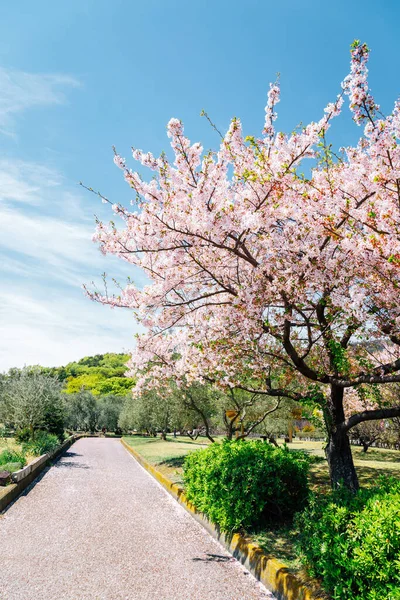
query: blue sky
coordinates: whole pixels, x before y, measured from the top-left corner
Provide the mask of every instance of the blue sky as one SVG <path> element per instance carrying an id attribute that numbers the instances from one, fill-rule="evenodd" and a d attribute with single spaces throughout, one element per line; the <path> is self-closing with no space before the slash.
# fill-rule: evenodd
<path id="1" fill-rule="evenodd" d="M 100 190 L 114 202 L 129 203 L 132 195 L 112 161 L 112 144 L 128 158 L 130 145 L 157 153 L 169 148 L 164 126 L 172 116 L 183 119 L 188 136 L 208 148 L 217 145 L 216 135 L 198 115 L 204 107 L 222 130 L 227 127 L 232 116 L 241 117 L 247 134 L 258 134 L 262 129 L 268 85 L 280 71 L 282 94 L 277 127 L 284 131 L 320 117 L 324 106 L 335 98 L 349 65 L 348 46 L 355 37 L 367 42 L 372 49 L 370 65 L 370 87 L 387 113 L 400 93 L 400 53 L 398 31 L 400 4 L 395 0 L 382 2 L 294 0 L 279 3 L 268 0 L 197 1 L 71 0 L 65 2 L 20 0 L 17 4 L 1 2 L 0 23 L 0 370 L 27 364 L 61 365 L 89 354 L 126 350 L 133 346 L 133 333 L 138 330 L 129 312 L 96 305 L 85 298 L 80 285 L 100 280 L 104 271 L 122 281 L 132 273 L 122 261 L 103 257 L 91 240 L 95 214 L 104 219 L 113 218 L 104 205 L 77 185 L 79 181 Z M 356 141 L 359 132 L 347 114 L 338 119 L 331 139 L 340 146 Z"/>

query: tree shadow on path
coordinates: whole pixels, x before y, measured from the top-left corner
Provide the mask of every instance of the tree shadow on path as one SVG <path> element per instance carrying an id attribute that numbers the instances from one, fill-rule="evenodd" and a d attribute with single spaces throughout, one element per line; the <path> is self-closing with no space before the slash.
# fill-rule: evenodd
<path id="1" fill-rule="evenodd" d="M 200 562 L 231 562 L 236 560 L 231 556 L 227 556 L 215 554 L 206 553 L 204 557 L 196 557 L 192 559 L 193 561 Z"/>
<path id="2" fill-rule="evenodd" d="M 82 462 L 70 460 L 64 460 L 72 458 L 79 457 L 83 455 L 76 452 L 70 451 L 66 451 L 53 465 L 54 468 L 59 469 L 90 469 L 91 467 L 86 464 Z"/>
<path id="3" fill-rule="evenodd" d="M 67 468 L 68 469 L 88 469 L 92 468 L 85 464 L 80 462 L 66 461 L 60 461 L 53 465 L 54 468 L 59 469 Z"/>

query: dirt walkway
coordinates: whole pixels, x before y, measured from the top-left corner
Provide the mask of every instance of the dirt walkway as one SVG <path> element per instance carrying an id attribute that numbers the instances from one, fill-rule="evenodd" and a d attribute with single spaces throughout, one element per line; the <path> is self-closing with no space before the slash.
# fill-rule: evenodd
<path id="1" fill-rule="evenodd" d="M 0 518 L 0 600 L 235 600 L 274 599 L 271 595 L 236 561 L 140 467 L 116 439 L 80 439 L 40 480 L 28 493 L 20 497 Z"/>

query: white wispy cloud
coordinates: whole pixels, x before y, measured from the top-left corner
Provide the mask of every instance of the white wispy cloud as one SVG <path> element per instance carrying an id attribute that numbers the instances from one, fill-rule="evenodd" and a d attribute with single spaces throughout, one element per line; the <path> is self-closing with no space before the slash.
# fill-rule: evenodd
<path id="1" fill-rule="evenodd" d="M 0 253 L 11 258 L 13 271 L 26 272 L 28 258 L 34 266 L 36 278 L 41 276 L 59 279 L 70 285 L 81 285 L 109 268 L 117 278 L 122 277 L 121 284 L 129 273 L 129 267 L 120 260 L 110 257 L 104 257 L 91 240 L 94 229 L 94 220 L 85 198 L 70 190 L 61 174 L 53 168 L 33 162 L 2 159 L 0 163 L 0 222 L 1 226 Z M 11 271 L 7 260 L 1 260 L 0 271 Z"/>
<path id="2" fill-rule="evenodd" d="M 116 310 L 91 302 L 83 293 L 81 284 L 100 279 L 100 275 L 106 268 L 123 283 L 127 275 L 132 273 L 128 265 L 113 257 L 104 257 L 90 239 L 94 227 L 86 223 L 79 224 L 57 217 L 44 214 L 38 210 L 28 212 L 23 204 L 2 205 L 0 200 L 0 221 L 2 232 L 0 239 L 0 371 L 25 364 L 60 365 L 87 355 L 112 351 L 121 352 L 134 346 L 133 333 L 139 330 L 129 311 Z"/>
<path id="3" fill-rule="evenodd" d="M 0 313 L 1 333 L 0 356 L 0 371 L 16 366 L 21 367 L 25 365 L 40 364 L 44 366 L 58 366 L 83 357 L 99 353 L 128 351 L 133 345 L 133 333 L 136 328 L 131 315 L 125 311 L 112 310 L 94 303 L 83 297 L 76 296 L 70 288 L 61 293 L 57 290 L 49 291 L 36 287 L 29 289 L 23 285 L 13 286 L 12 290 L 0 290 Z"/>
<path id="4" fill-rule="evenodd" d="M 92 247 L 90 242 L 91 232 L 90 228 L 45 215 L 33 214 L 26 214 L 22 211 L 14 208 L 0 206 L 0 219 L 3 231 L 0 240 L 0 248 L 25 255 L 51 267 L 68 270 L 75 265 L 78 271 L 81 266 L 99 265 L 98 255 Z"/>
<path id="5" fill-rule="evenodd" d="M 43 165 L 34 162 L 3 158 L 0 159 L 0 202 L 5 203 L 21 202 L 36 205 L 43 203 L 49 195 L 56 188 L 61 186 L 63 179 L 59 173 L 53 169 Z"/>
<path id="6" fill-rule="evenodd" d="M 77 187 L 67 181 L 65 175 L 51 165 L 15 156 L 15 144 L 12 150 L 13 157 L 2 156 L 0 160 L 0 371 L 26 364 L 60 365 L 92 354 L 126 350 L 133 346 L 133 333 L 138 330 L 130 312 L 110 309 L 90 301 L 83 293 L 82 284 L 100 279 L 100 274 L 107 270 L 123 284 L 128 274 L 133 275 L 129 265 L 113 257 L 104 257 L 92 242 L 92 234 L 94 230 L 93 209 Z M 61 75 L 37 75 L 0 68 L 0 131 L 13 135 L 19 114 L 36 106 L 48 106 L 65 102 L 64 89 L 80 85 L 76 79 Z"/>
<path id="7" fill-rule="evenodd" d="M 57 74 L 35 74 L 13 69 L 8 69 L 0 66 L 0 132 L 7 134 L 12 134 L 15 122 L 15 118 L 17 114 L 35 106 L 46 106 L 65 103 L 66 97 L 64 92 L 65 88 L 78 87 L 81 83 L 75 78 L 67 75 Z"/>
<path id="8" fill-rule="evenodd" d="M 48 166 L 26 161 L 10 161 L 3 159 L 0 166 L 0 371 L 26 364 L 60 365 L 83 356 L 111 351 L 124 351 L 134 346 L 133 334 L 138 328 L 129 312 L 110 309 L 92 302 L 83 293 L 82 284 L 100 279 L 100 274 L 106 269 L 123 284 L 132 271 L 127 264 L 113 257 L 104 257 L 92 242 L 94 223 L 85 199 L 69 187 L 61 174 Z"/>

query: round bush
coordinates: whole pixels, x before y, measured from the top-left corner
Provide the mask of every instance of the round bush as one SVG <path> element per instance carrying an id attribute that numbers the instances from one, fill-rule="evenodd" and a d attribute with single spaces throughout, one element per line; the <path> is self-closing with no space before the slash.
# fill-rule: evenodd
<path id="1" fill-rule="evenodd" d="M 321 578 L 325 589 L 336 600 L 400 600 L 400 481 L 394 479 L 381 479 L 378 488 L 360 491 L 354 496 L 343 490 L 326 496 L 318 495 L 313 496 L 307 509 L 297 516 L 296 521 L 300 534 L 298 545 L 302 559 L 312 576 Z"/>
<path id="2" fill-rule="evenodd" d="M 251 529 L 259 528 L 268 521 L 284 520 L 291 517 L 298 510 L 303 507 L 308 495 L 307 477 L 308 473 L 308 460 L 303 453 L 293 453 L 284 448 L 276 448 L 260 441 L 244 441 L 225 441 L 221 444 L 213 444 L 205 449 L 194 452 L 185 457 L 184 470 L 184 479 L 186 494 L 190 501 L 224 531 L 233 531 L 240 528 Z"/>

